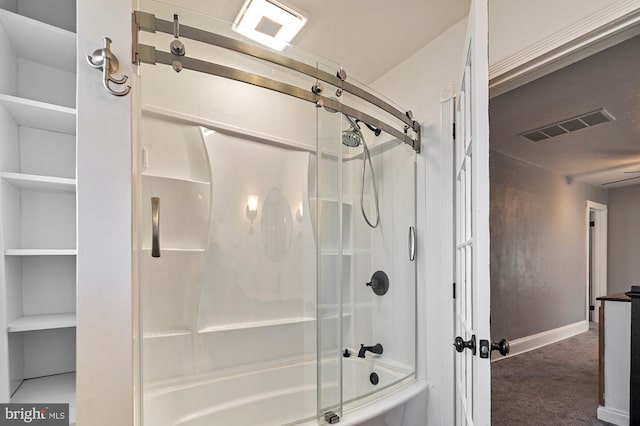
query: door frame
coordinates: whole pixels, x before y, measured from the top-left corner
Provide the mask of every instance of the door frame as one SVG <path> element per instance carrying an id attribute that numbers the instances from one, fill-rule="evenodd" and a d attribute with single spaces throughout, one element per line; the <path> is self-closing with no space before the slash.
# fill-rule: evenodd
<path id="1" fill-rule="evenodd" d="M 588 200 L 586 203 L 586 225 L 585 230 L 586 252 L 586 273 L 585 277 L 586 289 L 586 314 L 585 319 L 589 321 L 589 306 L 591 302 L 589 299 L 589 257 L 590 251 L 589 238 L 590 228 L 589 224 L 590 220 L 590 212 L 594 211 L 594 220 L 597 225 L 592 239 L 593 249 L 592 253 L 593 257 L 592 263 L 594 267 L 592 272 L 593 296 L 594 300 L 607 294 L 607 208 L 608 205 Z M 598 312 L 599 301 L 594 301 L 595 308 L 594 312 Z M 598 323 L 598 314 L 592 316 L 594 322 Z"/>

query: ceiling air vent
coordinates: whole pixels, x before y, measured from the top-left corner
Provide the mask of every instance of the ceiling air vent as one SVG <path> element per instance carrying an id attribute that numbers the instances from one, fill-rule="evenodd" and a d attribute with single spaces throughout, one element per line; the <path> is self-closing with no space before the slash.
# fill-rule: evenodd
<path id="1" fill-rule="evenodd" d="M 616 120 L 611 114 L 604 109 L 598 110 L 586 113 L 579 116 L 561 121 L 519 134 L 521 136 L 532 142 L 537 142 L 557 136 L 597 125 L 603 123 Z"/>

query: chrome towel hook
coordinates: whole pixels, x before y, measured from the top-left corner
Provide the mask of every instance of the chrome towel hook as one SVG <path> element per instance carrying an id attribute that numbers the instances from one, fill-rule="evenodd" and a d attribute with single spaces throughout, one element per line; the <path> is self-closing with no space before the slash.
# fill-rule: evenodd
<path id="1" fill-rule="evenodd" d="M 91 67 L 102 70 L 103 74 L 103 85 L 109 93 L 115 96 L 125 96 L 130 92 L 131 88 L 128 84 L 125 89 L 119 92 L 114 90 L 110 87 L 110 83 L 123 84 L 128 80 L 128 76 L 124 75 L 120 78 L 117 78 L 113 76 L 119 69 L 119 63 L 115 55 L 111 52 L 110 47 L 112 41 L 107 37 L 103 37 L 104 44 L 102 49 L 95 50 L 92 55 L 87 55 L 86 57 L 88 62 Z"/>

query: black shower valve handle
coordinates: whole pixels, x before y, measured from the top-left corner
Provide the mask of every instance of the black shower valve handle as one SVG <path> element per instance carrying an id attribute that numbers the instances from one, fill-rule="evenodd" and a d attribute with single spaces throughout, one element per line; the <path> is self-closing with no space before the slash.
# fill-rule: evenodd
<path id="1" fill-rule="evenodd" d="M 371 276 L 371 281 L 366 283 L 366 287 L 367 286 L 371 287 L 375 294 L 379 296 L 386 294 L 389 288 L 389 279 L 384 271 L 377 271 Z"/>

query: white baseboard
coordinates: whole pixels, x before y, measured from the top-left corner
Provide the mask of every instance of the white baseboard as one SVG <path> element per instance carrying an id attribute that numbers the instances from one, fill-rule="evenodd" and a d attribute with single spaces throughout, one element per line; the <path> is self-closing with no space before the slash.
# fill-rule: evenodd
<path id="1" fill-rule="evenodd" d="M 571 337 L 589 330 L 589 323 L 586 319 L 572 324 L 533 335 L 517 339 L 510 342 L 510 350 L 509 355 L 502 357 L 496 351 L 492 355 L 492 362 L 501 360 L 527 352 Z"/>
<path id="2" fill-rule="evenodd" d="M 597 418 L 600 420 L 611 423 L 618 426 L 629 426 L 629 414 L 618 411 L 607 407 L 599 406 L 597 410 Z"/>

